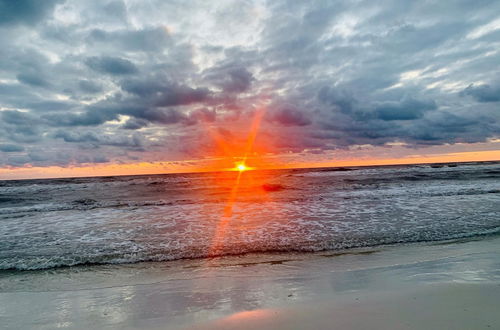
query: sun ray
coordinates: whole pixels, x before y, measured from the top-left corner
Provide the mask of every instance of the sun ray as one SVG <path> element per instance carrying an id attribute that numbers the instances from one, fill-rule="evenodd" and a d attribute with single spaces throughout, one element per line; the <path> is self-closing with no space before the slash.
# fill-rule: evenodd
<path id="1" fill-rule="evenodd" d="M 260 108 L 255 112 L 246 142 L 244 153 L 239 162 L 235 163 L 235 167 L 234 170 L 238 171 L 238 174 L 232 188 L 228 199 L 224 208 L 223 213 L 216 227 L 211 246 L 210 255 L 217 255 L 224 245 L 224 238 L 226 235 L 227 228 L 232 217 L 234 205 L 237 198 L 240 187 L 242 177 L 247 170 L 254 169 L 246 165 L 248 157 L 252 153 L 254 144 L 265 110 L 265 108 Z"/>

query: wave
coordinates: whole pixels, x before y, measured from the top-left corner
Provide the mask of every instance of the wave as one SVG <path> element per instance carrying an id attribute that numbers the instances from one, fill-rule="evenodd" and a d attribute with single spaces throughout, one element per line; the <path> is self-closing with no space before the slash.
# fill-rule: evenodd
<path id="1" fill-rule="evenodd" d="M 64 203 L 52 203 L 25 205 L 27 200 L 15 198 L 6 198 L 0 197 L 0 206 L 2 203 L 13 206 L 8 207 L 4 206 L 0 208 L 0 215 L 6 216 L 18 214 L 65 211 L 83 211 L 96 209 L 129 208 L 135 208 L 157 206 L 190 205 L 198 202 L 193 199 L 186 199 L 164 200 L 165 199 L 140 201 L 135 200 L 100 201 L 90 198 L 83 198 L 74 200 Z M 474 187 L 472 188 L 462 188 L 431 190 L 426 191 L 424 190 L 409 192 L 405 193 L 410 196 L 421 197 L 456 196 L 466 196 L 496 194 L 500 194 L 500 189 L 489 187 Z M 376 185 L 377 192 L 374 196 L 366 186 L 362 186 L 358 187 L 353 185 L 348 187 L 336 187 L 335 194 L 342 198 L 371 198 L 375 199 L 397 197 L 401 194 L 399 190 L 382 190 Z M 203 200 L 203 203 L 212 202 L 224 202 L 227 200 L 213 197 L 228 195 L 226 194 L 230 190 L 207 193 L 208 197 Z M 293 189 L 280 184 L 264 184 L 259 187 L 266 192 L 274 192 Z M 304 201 L 304 197 L 293 196 L 288 198 L 291 201 Z M 244 188 L 240 190 L 244 193 Z"/>
<path id="2" fill-rule="evenodd" d="M 16 204 L 23 203 L 25 200 L 21 198 L 11 197 L 0 196 L 0 205 L 3 204 Z"/>
<path id="3" fill-rule="evenodd" d="M 33 206 L 10 207 L 0 208 L 0 215 L 7 215 L 23 213 L 51 212 L 58 211 L 65 211 L 76 210 L 80 211 L 89 210 L 100 208 L 146 207 L 149 206 L 166 206 L 183 203 L 191 204 L 194 201 L 184 200 L 178 200 L 175 202 L 162 200 L 142 201 L 121 201 L 101 202 L 91 199 L 78 199 L 69 203 L 57 204 L 53 203 L 32 205 Z"/>
<path id="4" fill-rule="evenodd" d="M 301 242 L 275 241 L 260 242 L 256 244 L 242 244 L 226 246 L 214 251 L 208 247 L 185 247 L 171 250 L 157 248 L 144 251 L 133 251 L 121 253 L 111 253 L 80 255 L 65 254 L 54 256 L 32 256 L 16 257 L 0 260 L 0 271 L 28 271 L 88 265 L 119 264 L 126 264 L 142 262 L 160 262 L 184 259 L 193 259 L 210 258 L 234 255 L 242 255 L 252 253 L 302 253 L 326 251 L 343 251 L 355 248 L 400 244 L 446 241 L 460 239 L 470 239 L 500 235 L 500 226 L 475 232 L 446 234 L 431 236 L 425 233 L 417 233 L 403 237 L 392 237 L 384 236 L 361 240 L 353 239 L 348 239 L 336 241 L 305 241 Z"/>
<path id="5" fill-rule="evenodd" d="M 500 189 L 489 189 L 483 190 L 472 189 L 468 190 L 463 190 L 450 192 L 434 193 L 427 195 L 430 196 L 471 196 L 475 195 L 494 194 L 498 194 L 500 193 Z"/>

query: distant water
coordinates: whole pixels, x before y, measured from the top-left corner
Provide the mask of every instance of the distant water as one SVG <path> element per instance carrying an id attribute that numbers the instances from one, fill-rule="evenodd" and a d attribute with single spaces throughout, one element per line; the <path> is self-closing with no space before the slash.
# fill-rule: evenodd
<path id="1" fill-rule="evenodd" d="M 428 165 L 332 169 L 316 169 L 253 171 L 244 172 L 239 179 L 236 172 L 36 180 L 0 181 L 0 269 L 30 270 L 81 264 L 124 263 L 206 257 L 253 252 L 334 250 L 385 244 L 438 240 L 500 234 L 500 163 L 464 164 L 436 168 Z"/>

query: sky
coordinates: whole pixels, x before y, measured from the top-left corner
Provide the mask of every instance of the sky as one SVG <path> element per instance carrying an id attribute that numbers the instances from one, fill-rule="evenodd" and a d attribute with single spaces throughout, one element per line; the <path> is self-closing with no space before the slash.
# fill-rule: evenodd
<path id="1" fill-rule="evenodd" d="M 500 2 L 496 0 L 458 1 L 286 1 L 282 0 L 198 1 L 115 0 L 111 1 L 38 0 L 0 0 L 0 179 L 43 177 L 182 172 L 230 168 L 243 159 L 255 167 L 289 167 L 382 164 L 500 159 Z"/>

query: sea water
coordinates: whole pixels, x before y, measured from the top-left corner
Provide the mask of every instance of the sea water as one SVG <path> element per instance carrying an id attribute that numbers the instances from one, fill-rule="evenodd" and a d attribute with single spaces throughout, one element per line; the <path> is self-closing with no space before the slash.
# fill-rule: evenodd
<path id="1" fill-rule="evenodd" d="M 0 270 L 30 270 L 86 264 L 128 263 L 210 257 L 258 252 L 302 252 L 328 250 L 338 250 L 387 244 L 445 240 L 456 238 L 497 235 L 500 231 L 500 163 L 469 163 L 439 166 L 423 165 L 251 171 L 81 178 L 0 181 Z"/>

